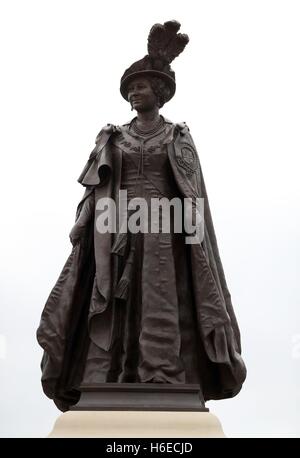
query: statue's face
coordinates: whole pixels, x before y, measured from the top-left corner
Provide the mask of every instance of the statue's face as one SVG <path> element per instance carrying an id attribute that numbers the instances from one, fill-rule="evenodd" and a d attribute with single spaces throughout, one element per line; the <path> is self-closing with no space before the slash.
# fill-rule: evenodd
<path id="1" fill-rule="evenodd" d="M 147 78 L 142 77 L 138 77 L 129 83 L 127 90 L 128 90 L 128 99 L 134 109 L 138 112 L 143 112 L 152 110 L 157 104 L 157 98 L 152 89 L 150 82 Z"/>

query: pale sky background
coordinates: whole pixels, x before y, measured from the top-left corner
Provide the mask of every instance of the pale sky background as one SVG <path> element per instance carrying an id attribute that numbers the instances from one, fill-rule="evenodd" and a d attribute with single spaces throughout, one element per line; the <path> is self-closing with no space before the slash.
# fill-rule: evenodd
<path id="1" fill-rule="evenodd" d="M 105 123 L 123 124 L 134 115 L 119 93 L 119 80 L 126 67 L 146 54 L 147 34 L 154 23 L 177 18 L 190 39 L 187 49 L 173 63 L 177 81 L 177 95 L 162 110 L 162 114 L 176 122 L 187 121 L 197 147 L 205 178 L 222 260 L 242 334 L 243 356 L 248 368 L 248 377 L 241 393 L 235 399 L 206 403 L 212 412 L 218 416 L 228 437 L 294 437 L 300 435 L 300 285 L 299 278 L 300 242 L 299 166 L 300 144 L 299 126 L 300 122 L 300 2 L 296 0 L 217 0 L 189 1 L 175 0 L 153 1 L 31 0 L 0 0 L 0 105 L 1 197 L 2 219 L 1 229 L 0 396 L 0 437 L 46 437 L 60 413 L 41 390 L 39 365 L 42 354 L 35 337 L 43 306 L 71 250 L 68 234 L 73 224 L 77 204 L 83 191 L 77 179 L 93 147 L 96 135 Z"/>

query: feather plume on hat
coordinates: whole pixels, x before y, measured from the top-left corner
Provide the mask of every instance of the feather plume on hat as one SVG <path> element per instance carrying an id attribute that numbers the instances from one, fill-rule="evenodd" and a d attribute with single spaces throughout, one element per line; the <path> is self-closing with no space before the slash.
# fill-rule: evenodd
<path id="1" fill-rule="evenodd" d="M 180 23 L 174 20 L 172 21 L 168 21 L 163 24 L 157 24 L 153 25 L 149 33 L 148 40 L 148 53 L 149 57 L 153 60 L 161 60 L 164 62 L 169 64 L 182 52 L 189 41 L 189 37 L 185 34 L 177 33 L 180 28 Z"/>

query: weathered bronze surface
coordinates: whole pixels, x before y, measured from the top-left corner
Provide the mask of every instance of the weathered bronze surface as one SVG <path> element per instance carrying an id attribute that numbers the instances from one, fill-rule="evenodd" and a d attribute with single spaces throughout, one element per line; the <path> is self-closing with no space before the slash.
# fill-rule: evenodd
<path id="1" fill-rule="evenodd" d="M 203 176 L 197 151 L 186 123 L 173 123 L 159 114 L 160 108 L 173 97 L 176 89 L 175 74 L 169 65 L 183 50 L 188 42 L 188 36 L 177 32 L 181 25 L 173 20 L 162 25 L 157 24 L 152 27 L 148 39 L 148 54 L 127 69 L 121 79 L 120 92 L 138 114 L 131 121 L 120 126 L 106 125 L 96 137 L 96 144 L 78 180 L 85 188 L 84 196 L 78 206 L 75 224 L 70 234 L 73 249 L 46 303 L 37 333 L 38 341 L 45 351 L 41 365 L 43 391 L 64 411 L 75 405 L 84 392 L 77 409 L 98 409 L 119 407 L 154 409 L 161 398 L 161 408 L 177 410 L 204 410 L 204 400 L 234 397 L 239 392 L 246 375 L 246 370 L 241 356 L 240 333 L 233 309 L 219 253 Z M 175 232 L 175 221 L 171 219 L 170 232 L 116 232 L 98 233 L 97 224 L 100 212 L 98 204 L 103 198 L 111 198 L 120 207 L 119 190 L 127 191 L 128 200 L 141 196 L 150 206 L 152 198 L 204 199 L 204 237 L 198 243 L 186 244 L 186 232 Z M 147 400 L 143 405 L 141 393 L 145 393 Z M 199 393 L 195 397 L 195 385 Z"/>

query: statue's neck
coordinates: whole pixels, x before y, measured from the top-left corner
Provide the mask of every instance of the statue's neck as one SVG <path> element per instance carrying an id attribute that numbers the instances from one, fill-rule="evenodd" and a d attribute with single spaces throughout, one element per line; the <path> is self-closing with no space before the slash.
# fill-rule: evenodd
<path id="1" fill-rule="evenodd" d="M 138 112 L 137 114 L 137 118 L 136 122 L 138 127 L 144 130 L 149 129 L 150 129 L 158 123 L 160 118 L 159 112 L 159 108 L 158 107 L 154 107 L 153 109 L 148 111 L 142 112 Z"/>

